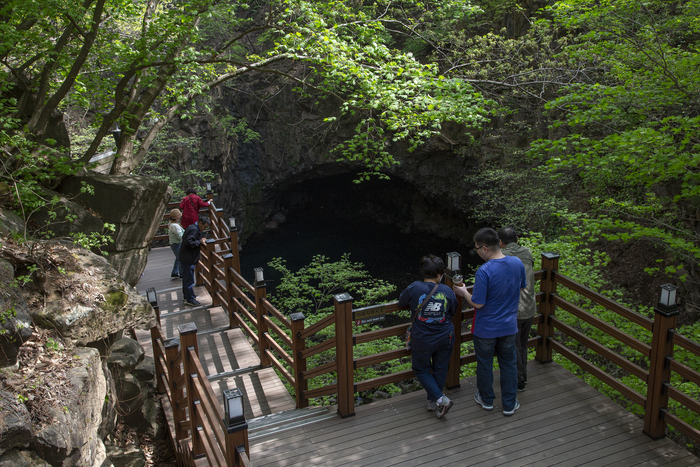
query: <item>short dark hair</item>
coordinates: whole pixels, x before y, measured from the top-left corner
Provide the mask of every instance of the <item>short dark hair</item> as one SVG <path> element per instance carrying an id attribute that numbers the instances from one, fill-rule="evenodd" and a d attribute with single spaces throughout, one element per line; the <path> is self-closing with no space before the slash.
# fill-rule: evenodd
<path id="1" fill-rule="evenodd" d="M 505 245 L 512 243 L 517 242 L 518 237 L 515 228 L 510 226 L 506 226 L 498 230 L 497 234 L 500 240 L 502 240 Z"/>
<path id="2" fill-rule="evenodd" d="M 205 215 L 199 215 L 198 222 L 204 224 L 210 224 L 209 217 Z"/>
<path id="3" fill-rule="evenodd" d="M 191 194 L 195 194 L 197 193 L 196 189 L 192 187 L 188 187 L 186 190 L 185 194 L 187 195 Z"/>
<path id="4" fill-rule="evenodd" d="M 490 228 L 482 228 L 474 234 L 473 240 L 477 246 L 499 247 L 499 237 L 497 233 L 494 229 Z"/>
<path id="5" fill-rule="evenodd" d="M 429 254 L 421 258 L 419 265 L 420 273 L 423 279 L 435 279 L 439 276 L 444 274 L 445 270 L 445 266 L 443 261 L 440 257 L 430 254 Z"/>

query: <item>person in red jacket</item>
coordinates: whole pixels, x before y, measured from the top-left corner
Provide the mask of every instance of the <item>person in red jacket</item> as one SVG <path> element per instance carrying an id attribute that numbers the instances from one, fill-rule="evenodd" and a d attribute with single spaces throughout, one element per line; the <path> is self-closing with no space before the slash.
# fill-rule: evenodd
<path id="1" fill-rule="evenodd" d="M 185 230 L 188 226 L 198 222 L 200 207 L 205 207 L 209 206 L 208 202 L 204 201 L 196 194 L 196 190 L 190 187 L 186 190 L 186 194 L 179 206 L 182 213 L 180 224 Z"/>

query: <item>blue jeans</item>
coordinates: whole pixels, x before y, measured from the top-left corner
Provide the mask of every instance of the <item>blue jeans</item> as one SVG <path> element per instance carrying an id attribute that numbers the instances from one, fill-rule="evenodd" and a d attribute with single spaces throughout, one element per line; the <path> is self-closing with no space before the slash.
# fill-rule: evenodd
<path id="1" fill-rule="evenodd" d="M 193 289 L 194 284 L 195 264 L 180 263 L 183 271 L 183 300 L 190 302 L 195 299 L 195 295 Z"/>
<path id="2" fill-rule="evenodd" d="M 502 402 L 502 410 L 511 411 L 515 407 L 518 380 L 516 367 L 517 361 L 515 341 L 516 341 L 516 334 L 494 338 L 481 338 L 474 336 L 473 338 L 477 363 L 477 388 L 483 402 L 488 405 L 492 405 L 495 397 L 493 389 L 493 360 L 494 354 L 498 359 L 500 374 L 500 382 Z"/>
<path id="3" fill-rule="evenodd" d="M 527 380 L 527 363 L 528 351 L 527 344 L 529 339 L 532 323 L 534 319 L 533 317 L 526 319 L 517 319 L 518 329 L 518 334 L 516 340 L 517 366 L 518 384 Z"/>
<path id="4" fill-rule="evenodd" d="M 182 276 L 182 268 L 179 259 L 179 254 L 181 243 L 174 243 L 169 245 L 170 246 L 175 256 L 175 259 L 171 273 L 171 275 L 177 275 Z"/>
<path id="5" fill-rule="evenodd" d="M 412 368 L 417 378 L 426 391 L 428 400 L 436 401 L 443 395 L 442 390 L 446 380 L 449 362 L 455 339 L 454 331 L 448 336 L 442 338 L 427 346 L 419 341 L 412 342 Z"/>

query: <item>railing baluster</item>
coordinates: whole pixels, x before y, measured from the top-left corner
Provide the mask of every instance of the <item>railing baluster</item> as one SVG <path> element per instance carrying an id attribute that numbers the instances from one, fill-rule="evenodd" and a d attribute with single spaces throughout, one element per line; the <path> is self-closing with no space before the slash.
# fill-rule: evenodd
<path id="1" fill-rule="evenodd" d="M 182 387 L 177 387 L 176 382 L 182 375 L 180 364 L 174 363 L 178 360 L 179 348 L 179 338 L 172 338 L 164 341 L 163 343 L 166 350 L 166 361 L 169 366 L 171 403 L 173 411 L 173 421 L 176 431 L 175 436 L 176 440 L 180 440 L 186 438 L 186 433 L 181 424 L 186 420 L 185 407 L 180 407 L 177 402 L 184 398 L 184 392 Z"/>
<path id="2" fill-rule="evenodd" d="M 305 318 L 303 313 L 292 313 L 290 317 L 291 319 L 292 349 L 292 354 L 294 365 L 293 371 L 295 384 L 296 408 L 304 408 L 308 406 L 308 399 L 304 398 L 304 393 L 308 388 L 308 381 L 303 378 L 303 372 L 307 370 L 306 360 L 301 357 L 301 352 L 306 349 L 306 341 L 300 337 L 304 327 L 304 322 Z"/>
<path id="3" fill-rule="evenodd" d="M 352 317 L 352 304 L 353 298 L 347 293 L 334 295 L 335 309 L 336 354 L 337 368 L 338 402 L 338 414 L 343 418 L 349 417 L 355 415 L 354 410 L 354 381 L 353 358 Z"/>
<path id="4" fill-rule="evenodd" d="M 445 385 L 448 389 L 452 389 L 460 387 L 461 344 L 462 309 L 463 299 L 461 296 L 457 296 L 457 310 L 452 318 L 452 321 L 454 329 L 454 337 L 455 341 L 452 353 L 450 357 L 447 376 Z M 445 278 L 445 285 L 452 288 L 453 284 L 452 279 L 446 275 Z"/>
<path id="5" fill-rule="evenodd" d="M 265 282 L 261 281 L 260 283 L 256 282 L 254 286 L 255 288 L 255 313 L 257 324 L 258 340 L 260 356 L 260 361 L 262 366 L 268 366 L 272 364 L 266 352 L 270 348 L 269 344 L 265 338 L 265 335 L 268 331 L 268 327 L 266 321 L 262 318 L 265 313 L 263 304 L 261 302 L 262 299 L 266 297 L 266 289 Z"/>
<path id="6" fill-rule="evenodd" d="M 192 454 L 195 458 L 204 454 L 204 448 L 203 441 L 199 435 L 196 427 L 201 425 L 195 406 L 195 392 L 191 374 L 196 372 L 193 364 L 190 360 L 189 353 L 190 349 L 194 350 L 195 355 L 198 356 L 197 332 L 197 326 L 193 323 L 183 324 L 178 326 L 178 332 L 180 337 L 183 367 L 183 372 L 186 376 L 185 381 L 187 396 L 187 405 L 190 424 L 190 433 L 192 440 Z"/>
<path id="7" fill-rule="evenodd" d="M 541 253 L 542 262 L 543 276 L 541 280 L 541 290 L 544 295 L 540 305 L 540 312 L 542 316 L 538 325 L 538 335 L 539 339 L 536 349 L 536 359 L 541 363 L 548 363 L 552 361 L 552 349 L 549 344 L 548 339 L 552 338 L 554 329 L 550 321 L 549 317 L 555 315 L 555 306 L 552 299 L 552 294 L 556 292 L 556 286 L 555 275 L 558 267 L 559 255 L 552 253 Z"/>

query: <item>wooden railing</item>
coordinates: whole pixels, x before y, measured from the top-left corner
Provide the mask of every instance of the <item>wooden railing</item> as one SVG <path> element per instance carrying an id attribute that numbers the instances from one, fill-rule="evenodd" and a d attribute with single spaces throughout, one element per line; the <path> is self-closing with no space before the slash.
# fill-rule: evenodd
<path id="1" fill-rule="evenodd" d="M 666 315 L 658 310 L 653 321 L 576 282 L 557 272 L 559 256 L 545 252 L 542 256 L 542 270 L 536 272 L 535 278 L 541 285 L 536 297 L 540 311 L 533 322 L 537 327 L 537 336 L 529 340 L 528 345 L 535 348 L 536 360 L 543 363 L 552 361 L 552 351 L 557 352 L 645 409 L 644 432 L 653 438 L 664 436 L 667 424 L 699 443 L 700 431 L 668 411 L 668 397 L 672 398 L 696 414 L 700 414 L 700 403 L 669 384 L 672 371 L 700 386 L 700 372 L 672 359 L 675 345 L 700 357 L 700 345 L 676 332 L 676 317 Z M 339 416 L 346 417 L 354 415 L 354 393 L 412 378 L 413 370 L 406 370 L 360 381 L 354 381 L 354 370 L 410 356 L 410 351 L 402 348 L 355 358 L 354 347 L 359 344 L 405 335 L 407 323 L 372 331 L 353 334 L 353 325 L 357 316 L 372 314 L 391 314 L 400 310 L 396 302 L 358 309 L 352 309 L 352 297 L 347 294 L 336 295 L 334 313 L 308 327 L 304 327 L 304 315 L 298 312 L 288 318 L 267 301 L 265 283 L 250 284 L 241 277 L 236 243 L 231 237 L 228 241 L 230 254 L 216 252 L 217 246 L 227 244 L 221 239 L 211 239 L 203 249 L 202 269 L 203 281 L 216 303 L 228 311 L 230 327 L 240 327 L 257 346 L 262 366 L 274 366 L 294 389 L 297 407 L 306 407 L 310 398 L 337 394 Z M 557 286 L 565 287 L 586 299 L 653 333 L 652 341 L 648 343 L 631 336 L 557 294 Z M 567 312 L 619 341 L 621 345 L 635 350 L 650 360 L 648 370 L 579 331 L 556 316 L 556 309 Z M 563 342 L 562 338 L 578 342 L 647 384 L 646 394 L 641 394 L 574 352 Z M 477 361 L 475 355 L 453 352 L 448 370 L 447 388 L 459 387 L 460 366 Z M 306 368 L 311 357 L 327 351 L 335 352 L 335 359 L 314 368 Z M 335 372 L 335 382 L 312 390 L 308 389 L 308 380 Z M 462 322 L 472 320 L 474 309 L 465 309 L 453 317 L 455 330 L 462 330 Z M 322 341 L 315 334 L 334 325 L 334 335 Z M 462 332 L 458 344 L 473 340 L 472 332 Z M 225 225 L 217 231 L 225 238 L 228 229 Z"/>
<path id="2" fill-rule="evenodd" d="M 182 466 L 194 466 L 194 458 L 205 456 L 210 466 L 250 466 L 247 423 L 229 427 L 225 419 L 224 414 L 199 360 L 196 325 L 192 323 L 178 326 L 178 338 L 165 339 L 160 324 L 160 313 L 156 302 L 155 304 L 157 323 L 151 330 L 151 334 L 156 368 L 158 391 L 162 395 L 161 404 L 168 420 L 169 432 L 178 463 Z"/>

